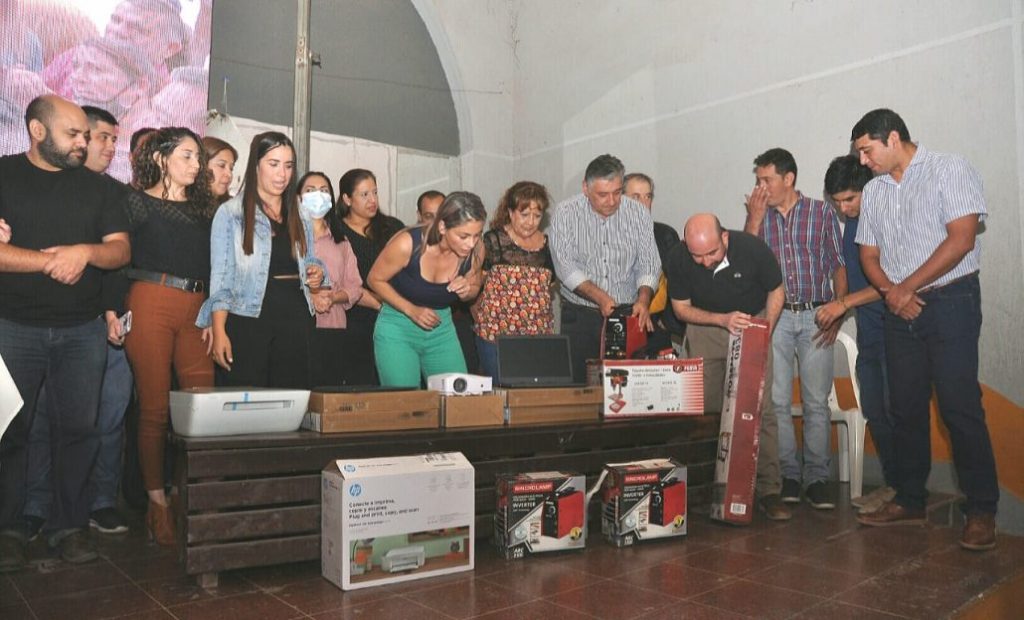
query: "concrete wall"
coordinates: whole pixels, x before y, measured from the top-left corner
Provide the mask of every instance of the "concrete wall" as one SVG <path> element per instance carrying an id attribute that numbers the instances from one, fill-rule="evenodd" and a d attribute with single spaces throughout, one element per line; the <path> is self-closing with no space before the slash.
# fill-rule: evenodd
<path id="1" fill-rule="evenodd" d="M 1022 155 L 1024 151 L 1024 107 L 1021 0 L 914 0 L 897 3 L 874 0 L 776 0 L 754 3 L 736 0 L 598 2 L 522 0 L 510 4 L 516 34 L 511 51 L 514 61 L 514 178 L 544 182 L 556 200 L 577 192 L 585 165 L 596 155 L 608 151 L 620 157 L 629 169 L 646 171 L 656 179 L 655 217 L 679 228 L 687 216 L 700 211 L 715 211 L 727 226 L 742 226 L 744 196 L 753 185 L 752 158 L 769 147 L 781 146 L 793 151 L 800 168 L 798 188 L 820 198 L 823 175 L 830 159 L 849 150 L 849 130 L 865 111 L 881 106 L 897 109 L 908 123 L 912 137 L 934 150 L 963 153 L 984 177 L 991 215 L 983 235 L 982 279 L 985 321 L 982 337 L 981 380 L 1019 404 L 1024 403 L 1024 335 L 1015 314 L 1024 302 L 1024 262 L 1022 258 Z"/>
<path id="2" fill-rule="evenodd" d="M 514 44 L 515 32 L 510 4 L 503 0 L 412 0 L 435 44 L 452 93 L 459 128 L 461 177 L 464 189 L 478 193 L 491 212 L 504 189 L 512 183 L 514 110 L 513 104 Z"/>

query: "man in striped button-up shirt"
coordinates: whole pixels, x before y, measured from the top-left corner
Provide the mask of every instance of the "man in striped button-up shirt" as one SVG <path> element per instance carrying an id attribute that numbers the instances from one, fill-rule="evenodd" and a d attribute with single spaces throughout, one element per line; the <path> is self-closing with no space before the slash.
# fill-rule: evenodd
<path id="1" fill-rule="evenodd" d="M 926 483 L 930 469 L 930 402 L 933 386 L 952 444 L 958 482 L 967 499 L 964 509 L 966 520 L 960 545 L 976 551 L 995 547 L 995 516 L 999 495 L 993 452 L 982 406 L 978 372 L 978 341 L 981 323 L 978 228 L 987 211 L 980 176 L 963 157 L 933 152 L 911 141 L 905 122 L 892 110 L 880 109 L 868 113 L 854 127 L 850 138 L 862 161 L 877 175 L 864 189 L 857 239 L 864 273 L 886 302 L 885 332 L 896 457 L 896 497 L 876 513 L 858 517 L 865 525 L 891 525 L 924 523 L 927 494 Z"/>
<path id="2" fill-rule="evenodd" d="M 624 165 L 612 155 L 601 155 L 593 160 L 586 169 L 582 193 L 560 203 L 553 212 L 549 234 L 550 247 L 555 269 L 562 286 L 561 332 L 569 337 L 572 349 L 573 379 L 582 384 L 586 375 L 585 360 L 599 358 L 602 322 L 620 305 L 632 305 L 631 312 L 648 332 L 652 330 L 649 307 L 661 273 L 661 264 L 653 231 L 653 221 L 649 212 L 642 204 L 623 195 Z"/>
<path id="3" fill-rule="evenodd" d="M 816 323 L 816 309 L 836 297 L 846 296 L 847 285 L 838 219 L 834 211 L 821 201 L 805 197 L 795 187 L 797 168 L 793 156 L 782 148 L 772 148 L 754 159 L 757 183 L 747 201 L 748 214 L 746 232 L 759 235 L 771 248 L 781 267 L 786 296 L 783 310 L 772 338 L 774 362 L 773 369 L 772 403 L 778 423 L 779 458 L 782 474 L 782 501 L 799 504 L 802 486 L 810 504 L 817 509 L 834 509 L 831 490 L 827 486 L 830 470 L 831 414 L 828 399 L 833 380 L 833 360 L 832 347 L 839 323 L 821 331 Z M 803 422 L 803 465 L 799 462 L 792 416 L 792 386 L 796 359 L 799 365 Z"/>

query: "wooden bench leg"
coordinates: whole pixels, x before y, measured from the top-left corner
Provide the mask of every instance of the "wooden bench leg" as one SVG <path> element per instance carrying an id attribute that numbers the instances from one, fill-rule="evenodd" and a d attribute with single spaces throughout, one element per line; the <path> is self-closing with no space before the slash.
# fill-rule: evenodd
<path id="1" fill-rule="evenodd" d="M 219 573 L 215 572 L 210 572 L 208 573 L 203 573 L 196 575 L 196 581 L 198 586 L 204 589 L 214 589 L 218 587 L 219 577 Z"/>

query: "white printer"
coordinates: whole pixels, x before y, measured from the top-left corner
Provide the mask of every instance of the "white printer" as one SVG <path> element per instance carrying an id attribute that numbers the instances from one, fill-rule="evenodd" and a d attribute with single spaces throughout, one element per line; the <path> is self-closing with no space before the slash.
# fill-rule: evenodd
<path id="1" fill-rule="evenodd" d="M 308 407 L 310 390 L 236 387 L 205 387 L 170 392 L 170 411 L 173 430 L 179 435 L 191 437 L 218 436 L 257 433 L 286 432 L 298 430 Z"/>

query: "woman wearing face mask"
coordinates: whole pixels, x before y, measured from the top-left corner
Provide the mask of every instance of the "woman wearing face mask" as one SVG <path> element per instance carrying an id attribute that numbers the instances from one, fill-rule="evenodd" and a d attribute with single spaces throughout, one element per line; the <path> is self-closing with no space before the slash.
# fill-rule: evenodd
<path id="1" fill-rule="evenodd" d="M 476 342 L 483 372 L 497 380 L 497 353 L 495 338 L 505 335 L 537 335 L 554 333 L 554 320 L 551 299 L 554 280 L 554 268 L 546 236 L 539 228 L 550 201 L 546 188 L 534 182 L 522 181 L 509 188 L 501 199 L 489 231 L 483 237 L 485 256 L 483 263 L 484 283 L 481 293 L 474 307 Z"/>
<path id="2" fill-rule="evenodd" d="M 322 263 L 313 256 L 312 226 L 304 225 L 299 209 L 293 172 L 295 156 L 291 141 L 280 132 L 266 132 L 253 137 L 243 184 L 240 194 L 219 208 L 213 220 L 210 252 L 211 260 L 210 297 L 203 307 L 196 325 L 213 328 L 212 357 L 218 367 L 217 380 L 218 385 L 295 388 L 306 389 L 310 384 L 309 361 L 309 341 L 315 312 L 311 291 L 332 285 L 325 275 Z"/>
<path id="3" fill-rule="evenodd" d="M 374 343 L 377 366 L 382 386 L 419 387 L 421 377 L 450 372 L 466 372 L 466 365 L 451 316 L 451 305 L 459 300 L 466 301 L 473 299 L 479 291 L 482 253 L 478 244 L 486 218 L 486 211 L 478 196 L 468 192 L 453 192 L 443 202 L 433 223 L 427 228 L 415 227 L 399 233 L 389 242 L 370 271 L 368 283 L 384 302 L 374 332 Z"/>
<path id="4" fill-rule="evenodd" d="M 334 202 L 334 194 L 329 179 L 321 172 L 308 172 L 299 179 L 300 208 L 312 223 L 315 242 L 314 253 L 325 265 L 332 287 L 322 287 L 313 292 L 312 298 L 316 312 L 316 329 L 311 345 L 311 373 L 313 386 L 343 385 L 349 382 L 347 371 L 348 347 L 345 338 L 347 334 L 347 312 L 362 296 L 362 282 L 351 245 L 345 238 Z"/>
<path id="5" fill-rule="evenodd" d="M 353 169 L 346 172 L 339 180 L 339 196 L 338 207 L 342 220 L 342 231 L 351 244 L 357 260 L 360 277 L 366 282 L 371 268 L 390 239 L 405 227 L 401 221 L 382 212 L 379 205 L 376 178 L 371 171 L 363 169 Z M 348 374 L 352 385 L 372 385 L 378 383 L 374 354 L 373 335 L 375 325 L 381 306 L 381 301 L 377 294 L 364 287 L 363 294 L 357 303 L 348 313 L 348 332 L 346 338 L 349 346 L 346 356 L 349 360 Z"/>
<path id="6" fill-rule="evenodd" d="M 233 170 L 238 158 L 237 150 L 228 143 L 216 137 L 208 136 L 202 138 L 202 144 L 207 156 L 208 169 L 212 175 L 210 184 L 218 205 L 222 204 L 231 198 L 229 191 L 233 176 Z"/>
<path id="7" fill-rule="evenodd" d="M 148 138 L 135 159 L 134 177 L 144 190 L 130 193 L 125 207 L 131 224 L 132 264 L 126 273 L 131 282 L 125 305 L 132 315 L 132 330 L 125 336 L 116 325 L 117 336 L 124 338 L 126 354 L 134 370 L 140 413 L 138 439 L 140 470 L 150 500 L 145 522 L 150 536 L 163 545 L 174 544 L 174 527 L 165 490 L 164 452 L 169 412 L 169 395 L 172 369 L 181 388 L 213 386 L 213 365 L 209 356 L 209 336 L 193 324 L 205 297 L 210 270 L 210 231 L 215 205 L 206 173 L 206 157 L 199 138 L 186 128 L 164 128 Z"/>

